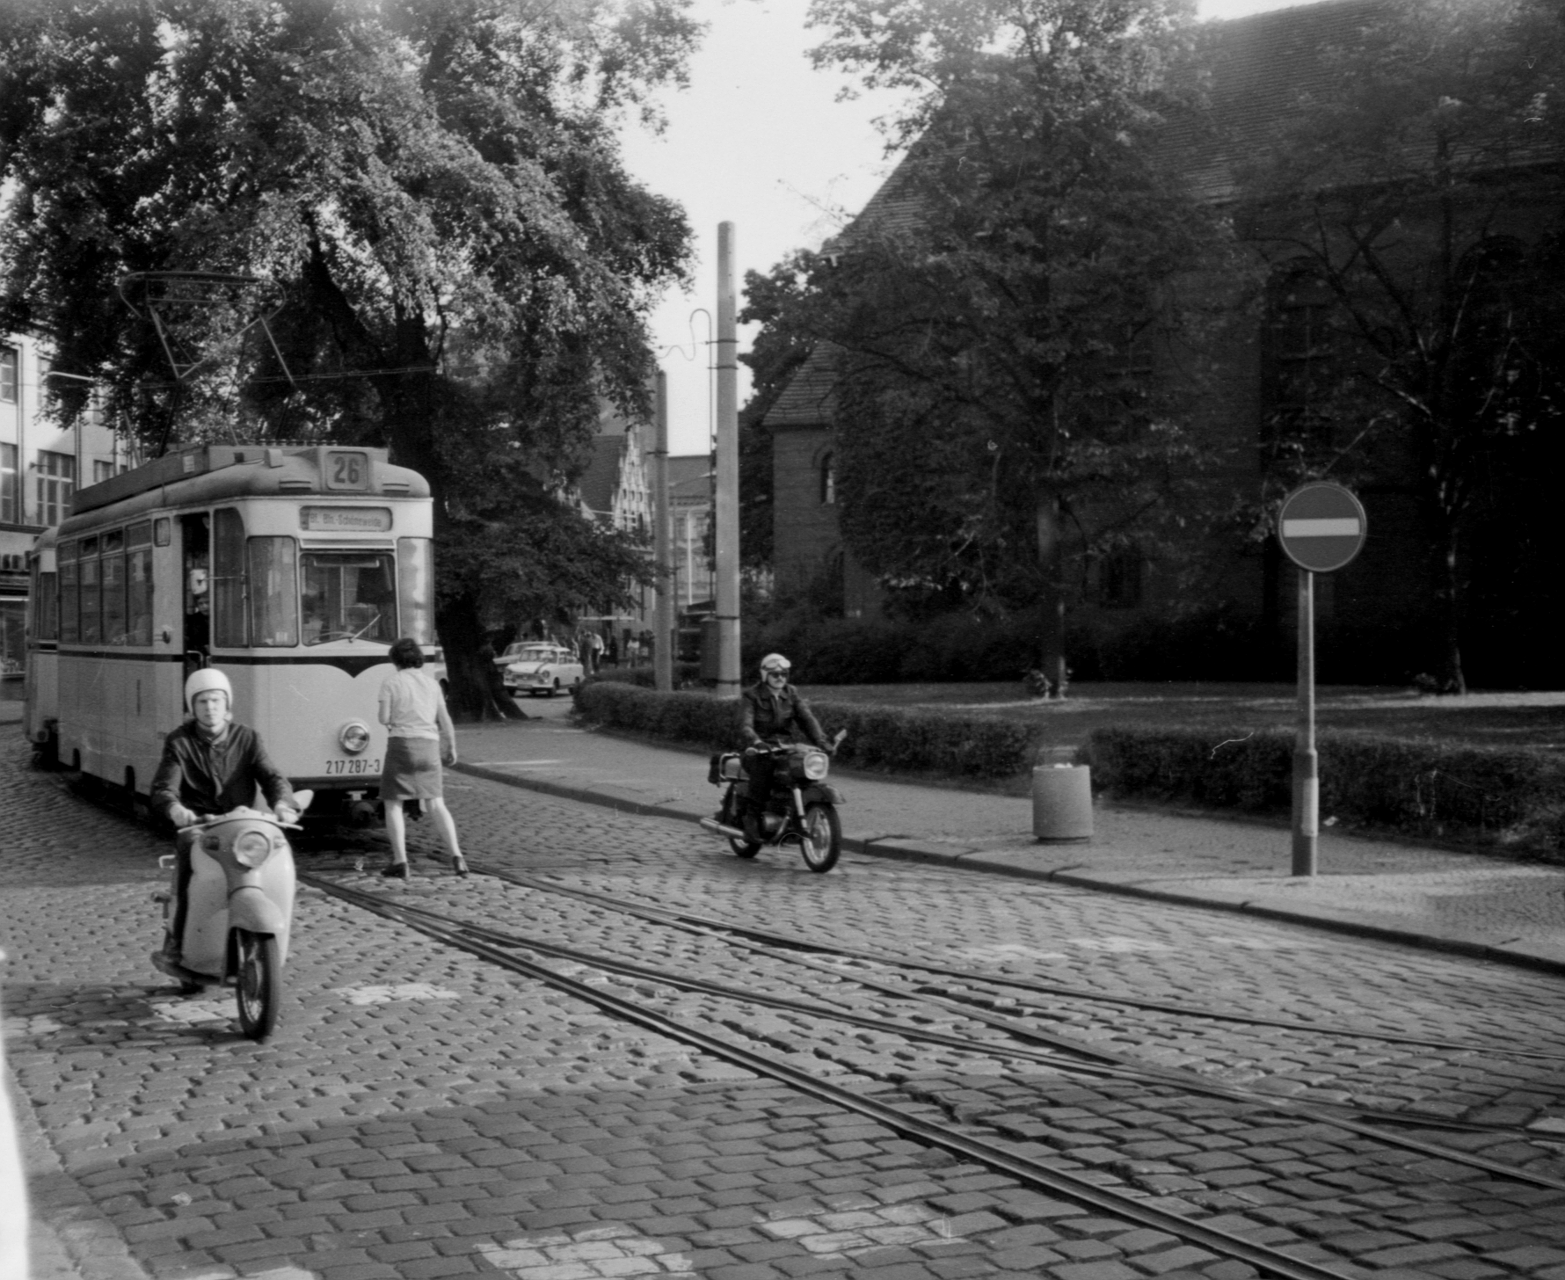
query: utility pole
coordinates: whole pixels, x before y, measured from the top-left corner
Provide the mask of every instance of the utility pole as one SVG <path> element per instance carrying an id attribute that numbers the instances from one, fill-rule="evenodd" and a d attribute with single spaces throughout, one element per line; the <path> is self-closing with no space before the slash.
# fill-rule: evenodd
<path id="1" fill-rule="evenodd" d="M 668 480 L 668 445 L 669 435 L 667 373 L 660 370 L 656 376 L 655 401 L 655 440 L 653 454 L 655 594 L 653 656 L 655 687 L 662 692 L 673 689 L 673 647 L 676 641 L 673 619 L 676 582 L 671 556 L 670 519 L 670 498 Z"/>
<path id="2" fill-rule="evenodd" d="M 716 692 L 719 697 L 737 697 L 740 692 L 739 545 L 736 296 L 734 280 L 734 223 L 721 222 L 718 229 L 718 291 L 716 353 L 715 551 L 716 555 L 715 613 L 719 648 Z"/>

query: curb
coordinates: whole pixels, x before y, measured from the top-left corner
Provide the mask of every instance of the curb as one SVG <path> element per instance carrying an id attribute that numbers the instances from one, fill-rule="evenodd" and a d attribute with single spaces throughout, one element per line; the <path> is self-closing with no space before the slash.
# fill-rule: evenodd
<path id="1" fill-rule="evenodd" d="M 1195 894 L 1072 870 L 1041 871 L 991 860 L 979 849 L 952 852 L 951 848 L 904 837 L 842 835 L 843 851 L 900 861 L 941 865 L 1149 900 L 1234 913 L 1341 934 L 1430 950 L 1565 976 L 1565 957 L 1548 956 L 1502 944 L 1440 937 L 1323 910 L 1313 913 L 1275 906 L 1238 894 Z M 707 810 L 647 802 L 589 787 L 524 777 L 496 769 L 459 762 L 451 769 L 493 782 L 633 814 L 694 822 L 707 815 Z"/>

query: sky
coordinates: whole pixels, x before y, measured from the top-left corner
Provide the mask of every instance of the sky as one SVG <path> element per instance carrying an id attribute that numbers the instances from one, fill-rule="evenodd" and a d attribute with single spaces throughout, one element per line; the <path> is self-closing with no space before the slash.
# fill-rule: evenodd
<path id="1" fill-rule="evenodd" d="M 696 252 L 691 291 L 666 295 L 651 319 L 660 367 L 668 374 L 671 453 L 708 452 L 714 415 L 709 364 L 717 310 L 718 225 L 734 223 L 734 282 L 741 295 L 746 270 L 767 271 L 795 248 L 817 248 L 864 205 L 894 164 L 873 121 L 893 109 L 898 99 L 882 93 L 839 102 L 839 91 L 854 84 L 839 72 L 813 70 L 806 53 L 826 35 L 804 25 L 809 0 L 694 0 L 693 13 L 709 27 L 684 90 L 665 89 L 659 99 L 668 123 L 659 136 L 631 123 L 621 134 L 627 166 L 647 187 L 682 204 L 694 232 Z M 1227 18 L 1296 5 L 1302 0 L 1200 0 L 1202 18 Z M 742 408 L 749 395 L 748 372 L 741 364 L 738 402 Z M 740 326 L 739 351 L 748 351 L 755 327 Z"/>

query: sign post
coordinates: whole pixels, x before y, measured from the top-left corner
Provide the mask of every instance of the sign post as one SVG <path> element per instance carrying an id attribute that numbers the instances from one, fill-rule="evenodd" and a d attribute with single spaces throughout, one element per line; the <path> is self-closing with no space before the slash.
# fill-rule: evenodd
<path id="1" fill-rule="evenodd" d="M 1333 483 L 1317 482 L 1300 487 L 1285 500 L 1279 514 L 1278 534 L 1283 553 L 1298 566 L 1298 714 L 1293 766 L 1292 807 L 1293 852 L 1292 875 L 1311 876 L 1316 875 L 1319 822 L 1319 785 L 1315 727 L 1314 636 L 1314 574 L 1338 571 L 1352 561 L 1363 547 L 1368 524 L 1362 505 L 1350 491 Z"/>

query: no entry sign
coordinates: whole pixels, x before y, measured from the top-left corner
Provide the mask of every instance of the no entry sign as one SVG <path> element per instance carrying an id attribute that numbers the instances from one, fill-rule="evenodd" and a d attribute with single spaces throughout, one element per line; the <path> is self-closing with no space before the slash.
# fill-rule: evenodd
<path id="1" fill-rule="evenodd" d="M 1279 540 L 1286 555 L 1301 568 L 1318 574 L 1339 570 L 1351 562 L 1363 547 L 1367 530 L 1365 511 L 1356 496 L 1342 486 L 1326 482 L 1316 482 L 1301 487 L 1286 499 L 1280 512 L 1278 528 Z"/>

